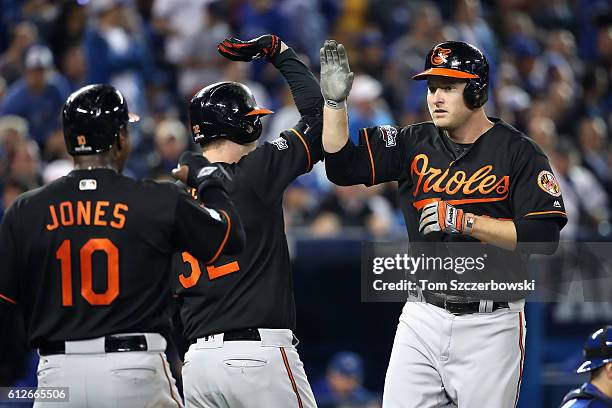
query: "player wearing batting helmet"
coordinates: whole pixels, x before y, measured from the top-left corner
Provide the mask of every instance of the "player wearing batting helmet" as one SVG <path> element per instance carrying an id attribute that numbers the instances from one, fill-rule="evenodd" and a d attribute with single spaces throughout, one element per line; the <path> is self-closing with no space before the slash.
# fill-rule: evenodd
<path id="1" fill-rule="evenodd" d="M 432 121 L 403 127 L 381 126 L 360 130 L 360 145 L 355 146 L 348 137 L 346 102 L 353 80 L 344 46 L 328 40 L 321 50 L 321 89 L 326 102 L 324 110 L 323 143 L 328 179 L 339 185 L 364 184 L 368 186 L 398 180 L 403 212 L 411 247 L 426 247 L 425 242 L 429 242 L 445 255 L 466 256 L 455 249 L 462 243 L 484 242 L 488 256 L 485 273 L 492 271 L 509 282 L 522 282 L 527 278 L 526 255 L 534 252 L 553 253 L 558 245 L 559 232 L 566 222 L 561 190 L 545 155 L 534 142 L 501 119 L 487 117 L 484 110 L 488 89 L 488 64 L 483 52 L 465 42 L 449 41 L 434 46 L 426 57 L 424 71 L 415 75 L 414 80 L 427 80 L 427 104 Z M 404 307 L 397 330 L 386 377 L 383 400 L 384 408 L 435 407 L 451 404 L 461 407 L 514 407 L 518 399 L 524 355 L 525 322 L 523 309 L 525 293 L 494 293 L 489 290 L 474 291 L 456 290 L 418 290 Z M 543 242 L 536 248 L 524 248 L 523 242 Z M 454 278 L 460 276 L 452 270 L 448 273 Z"/>
<path id="2" fill-rule="evenodd" d="M 205 171 L 207 163 L 203 158 L 190 160 L 183 169 L 186 181 L 197 187 L 208 207 L 199 204 L 175 184 L 133 180 L 121 174 L 130 150 L 128 123 L 137 119 L 129 111 L 123 95 L 110 85 L 89 85 L 75 92 L 67 99 L 62 113 L 66 146 L 75 163 L 74 171 L 44 187 L 21 195 L 7 211 L 0 226 L 0 307 L 12 306 L 21 308 L 30 345 L 39 351 L 38 387 L 68 387 L 66 401 L 51 404 L 60 407 L 182 407 L 165 355 L 166 341 L 164 337 L 169 331 L 166 313 L 173 299 L 168 272 L 174 252 L 187 250 L 211 264 L 224 252 L 237 254 L 244 245 L 244 231 L 216 171 Z"/>
<path id="3" fill-rule="evenodd" d="M 175 267 L 179 274 L 178 295 L 184 334 L 190 344 L 182 371 L 186 405 L 190 407 L 315 407 L 316 403 L 296 348 L 297 342 L 293 334 L 296 324 L 292 277 L 283 217 L 282 200 L 285 189 L 298 176 L 310 171 L 315 163 L 322 158 L 321 135 L 323 100 L 317 80 L 292 50 L 275 35 L 265 35 L 249 41 L 227 39 L 218 45 L 219 53 L 232 60 L 247 61 L 263 56 L 279 70 L 288 83 L 301 118 L 293 127 L 283 132 L 275 140 L 256 146 L 262 131 L 261 117 L 273 112 L 258 105 L 248 87 L 234 82 L 221 82 L 204 87 L 191 100 L 189 110 L 193 140 L 202 145 L 204 156 L 227 172 L 229 193 L 244 223 L 247 240 L 245 251 L 240 256 L 223 256 L 211 265 L 207 265 L 198 257 L 186 252 L 177 257 Z"/>
<path id="4" fill-rule="evenodd" d="M 583 350 L 584 360 L 575 372 L 580 373 L 590 372 L 591 376 L 590 381 L 585 383 L 579 388 L 572 391 L 565 396 L 562 403 L 561 408 L 608 408 L 612 407 L 612 326 L 609 325 L 598 329 L 589 336 L 586 342 Z"/>

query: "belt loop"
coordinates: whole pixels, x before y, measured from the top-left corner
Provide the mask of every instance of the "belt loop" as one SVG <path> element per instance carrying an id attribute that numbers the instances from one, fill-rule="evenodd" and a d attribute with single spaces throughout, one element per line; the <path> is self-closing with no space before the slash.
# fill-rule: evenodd
<path id="1" fill-rule="evenodd" d="M 65 354 L 82 354 L 101 353 L 105 353 L 105 337 L 100 337 L 92 339 L 73 341 L 65 341 Z"/>
<path id="2" fill-rule="evenodd" d="M 479 313 L 493 313 L 494 303 L 492 300 L 480 300 L 479 305 Z"/>
<path id="3" fill-rule="evenodd" d="M 200 338 L 197 339 L 195 345 L 195 349 L 203 349 L 222 348 L 224 344 L 224 333 L 220 333 L 218 334 L 212 335 Z"/>

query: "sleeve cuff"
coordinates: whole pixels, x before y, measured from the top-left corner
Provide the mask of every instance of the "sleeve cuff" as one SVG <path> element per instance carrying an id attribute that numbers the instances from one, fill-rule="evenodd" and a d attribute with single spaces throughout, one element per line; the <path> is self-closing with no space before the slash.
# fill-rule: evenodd
<path id="1" fill-rule="evenodd" d="M 326 159 L 337 160 L 342 160 L 347 159 L 353 144 L 350 138 L 350 136 L 347 140 L 346 144 L 338 151 L 334 153 L 331 153 L 324 151 L 324 154 Z"/>

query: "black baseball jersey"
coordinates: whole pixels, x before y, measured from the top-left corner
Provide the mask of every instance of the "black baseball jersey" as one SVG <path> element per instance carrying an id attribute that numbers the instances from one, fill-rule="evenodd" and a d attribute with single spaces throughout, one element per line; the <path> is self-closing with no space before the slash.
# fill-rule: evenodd
<path id="1" fill-rule="evenodd" d="M 360 130 L 360 145 L 355 147 L 350 140 L 339 152 L 325 155 L 327 175 L 332 182 L 341 185 L 364 184 L 368 186 L 394 180 L 399 182 L 400 203 L 411 243 L 429 241 L 419 231 L 420 210 L 427 204 L 436 200 L 444 200 L 457 207 L 476 215 L 482 215 L 504 220 L 535 219 L 555 219 L 561 229 L 567 221 L 559 185 L 551 170 L 547 157 L 532 140 L 500 119 L 490 118 L 495 125 L 482 135 L 470 146 L 456 145 L 430 121 L 401 128 L 390 126 L 381 126 Z M 526 277 L 524 258 L 515 269 L 516 263 L 507 262 L 508 275 L 518 281 Z M 474 239 L 465 236 L 442 234 L 436 238 L 445 241 L 469 241 Z M 505 259 L 511 256 L 509 252 L 499 249 Z"/>
<path id="2" fill-rule="evenodd" d="M 298 176 L 311 170 L 313 165 L 322 158 L 321 138 L 322 126 L 322 98 L 317 80 L 290 48 L 272 61 L 288 81 L 301 118 L 293 128 L 285 131 L 276 139 L 263 144 L 234 164 L 220 163 L 233 178 L 227 188 L 244 225 L 246 237 L 246 247 L 239 256 L 221 256 L 212 266 L 197 260 L 188 253 L 177 254 L 174 265 L 179 278 L 177 294 L 181 305 L 180 313 L 186 339 L 193 339 L 212 334 L 247 328 L 274 328 L 295 330 L 295 310 L 292 277 L 283 216 L 282 199 L 286 187 Z"/>
<path id="3" fill-rule="evenodd" d="M 109 168 L 88 170 L 76 170 L 46 186 L 21 195 L 8 210 L 3 218 L 0 233 L 0 297 L 4 303 L 18 305 L 22 310 L 30 344 L 35 347 L 46 341 L 62 341 L 92 338 L 115 333 L 138 332 L 154 332 L 163 333 L 168 331 L 168 308 L 172 303 L 172 288 L 169 284 L 169 271 L 173 254 L 182 249 L 213 262 L 224 249 L 233 252 L 242 248 L 244 238 L 240 223 L 225 194 L 215 190 L 215 210 L 201 205 L 174 184 L 135 180 L 118 174 Z"/>

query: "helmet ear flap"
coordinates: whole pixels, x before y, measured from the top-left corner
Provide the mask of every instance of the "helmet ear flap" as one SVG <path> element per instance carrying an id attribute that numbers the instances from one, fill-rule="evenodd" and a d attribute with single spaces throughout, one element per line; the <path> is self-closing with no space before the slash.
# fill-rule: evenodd
<path id="1" fill-rule="evenodd" d="M 476 109 L 482 106 L 487 102 L 488 98 L 488 86 L 486 83 L 482 84 L 478 81 L 472 79 L 468 81 L 463 93 L 465 104 L 471 109 Z"/>

